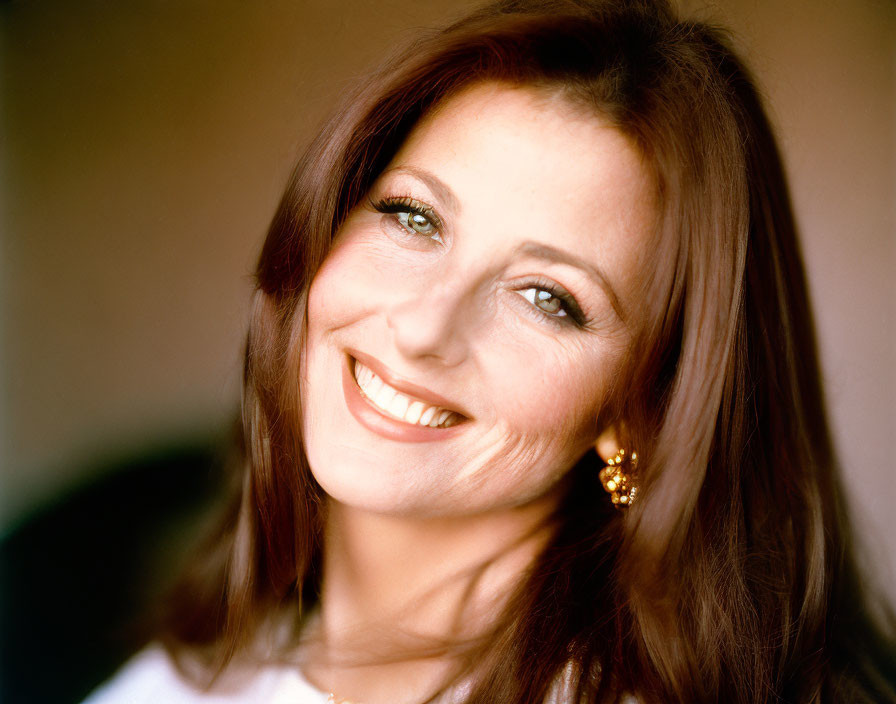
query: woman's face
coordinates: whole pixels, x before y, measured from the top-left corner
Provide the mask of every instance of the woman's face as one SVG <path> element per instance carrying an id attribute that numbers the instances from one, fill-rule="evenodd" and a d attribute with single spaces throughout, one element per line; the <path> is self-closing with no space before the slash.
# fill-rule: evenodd
<path id="1" fill-rule="evenodd" d="M 618 131 L 546 92 L 487 83 L 477 85 L 445 101 L 418 125 L 362 203 L 349 214 L 309 292 L 307 346 L 303 358 L 304 435 L 311 469 L 326 492 L 338 502 L 378 512 L 418 516 L 450 516 L 509 509 L 550 495 L 560 478 L 600 436 L 613 437 L 601 420 L 613 381 L 625 365 L 642 306 L 637 284 L 655 230 L 656 210 L 652 181 L 634 146 Z"/>

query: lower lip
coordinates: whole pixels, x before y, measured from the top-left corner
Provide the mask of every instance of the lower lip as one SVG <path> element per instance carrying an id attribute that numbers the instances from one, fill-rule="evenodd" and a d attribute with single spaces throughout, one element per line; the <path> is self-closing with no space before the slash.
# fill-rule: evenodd
<path id="1" fill-rule="evenodd" d="M 447 428 L 435 428 L 407 423 L 386 415 L 363 394 L 357 384 L 352 373 L 353 360 L 349 358 L 343 368 L 343 389 L 347 407 L 356 420 L 367 429 L 387 439 L 403 442 L 429 442 L 445 440 L 457 434 L 463 427 L 463 422 Z"/>

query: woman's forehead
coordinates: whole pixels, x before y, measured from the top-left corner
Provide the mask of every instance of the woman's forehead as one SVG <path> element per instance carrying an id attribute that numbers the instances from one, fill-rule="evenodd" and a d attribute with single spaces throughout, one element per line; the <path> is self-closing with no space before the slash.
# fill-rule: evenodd
<path id="1" fill-rule="evenodd" d="M 525 194 L 544 193 L 562 197 L 561 202 L 585 199 L 595 202 L 623 195 L 632 196 L 630 206 L 653 205 L 652 180 L 639 152 L 630 139 L 597 114 L 589 115 L 557 94 L 547 95 L 543 89 L 510 86 L 498 83 L 480 83 L 445 100 L 418 124 L 394 158 L 391 166 L 401 165 L 458 178 L 458 188 L 463 189 L 465 181 L 477 181 L 492 195 L 514 191 Z M 481 189 L 468 195 L 474 197 Z"/>
<path id="2" fill-rule="evenodd" d="M 447 218 L 471 229 L 489 223 L 489 235 L 508 242 L 527 240 L 562 247 L 602 267 L 619 271 L 618 278 L 640 261 L 654 233 L 658 216 L 652 176 L 637 148 L 628 137 L 597 114 L 590 115 L 554 91 L 481 82 L 445 100 L 416 126 L 380 180 L 390 182 L 394 190 L 422 189 Z"/>

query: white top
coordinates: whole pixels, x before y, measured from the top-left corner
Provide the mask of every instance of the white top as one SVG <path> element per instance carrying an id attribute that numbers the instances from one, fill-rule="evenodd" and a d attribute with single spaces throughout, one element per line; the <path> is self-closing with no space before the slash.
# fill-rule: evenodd
<path id="1" fill-rule="evenodd" d="M 265 665 L 240 678 L 229 677 L 226 685 L 217 685 L 210 691 L 198 690 L 182 678 L 165 650 L 160 645 L 152 645 L 127 661 L 112 678 L 89 696 L 82 704 L 330 704 L 329 696 L 309 683 L 296 665 Z M 449 689 L 438 701 L 444 704 L 453 704 L 466 698 L 468 687 L 462 684 Z"/>
<path id="2" fill-rule="evenodd" d="M 162 646 L 154 645 L 140 652 L 130 660 L 107 682 L 89 696 L 82 704 L 328 704 L 328 695 L 316 688 L 306 680 L 297 666 L 269 665 L 259 669 L 239 684 L 228 684 L 227 689 L 215 689 L 207 692 L 196 689 L 182 679 Z M 573 700 L 565 677 L 561 677 L 554 685 L 544 704 L 562 704 Z M 467 692 L 462 684 L 447 695 L 448 702 L 462 700 Z M 637 704 L 634 698 L 624 697 L 625 704 Z"/>
<path id="3" fill-rule="evenodd" d="M 313 687 L 302 675 L 298 667 L 268 666 L 260 669 L 240 685 L 228 685 L 226 690 L 199 691 L 182 679 L 164 649 L 156 645 L 143 650 L 126 663 L 110 680 L 90 695 L 83 704 L 326 704 L 328 695 Z"/>

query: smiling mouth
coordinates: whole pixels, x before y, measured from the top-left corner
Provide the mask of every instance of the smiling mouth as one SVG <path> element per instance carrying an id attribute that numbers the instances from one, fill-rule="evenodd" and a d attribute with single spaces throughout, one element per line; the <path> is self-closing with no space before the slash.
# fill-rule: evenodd
<path id="1" fill-rule="evenodd" d="M 449 428 L 465 420 L 464 416 L 452 410 L 437 406 L 402 392 L 387 383 L 371 369 L 356 359 L 353 358 L 352 375 L 363 396 L 382 413 L 392 418 L 415 426 L 435 428 Z"/>

